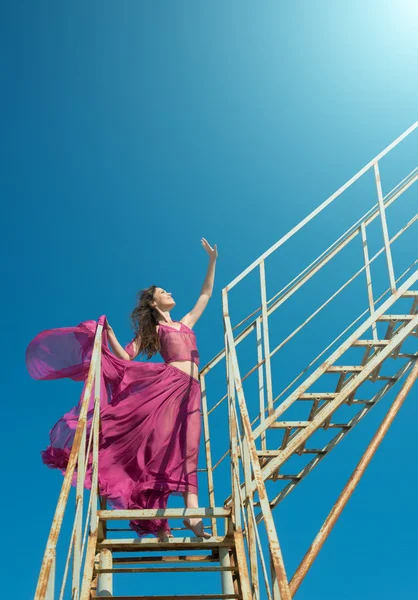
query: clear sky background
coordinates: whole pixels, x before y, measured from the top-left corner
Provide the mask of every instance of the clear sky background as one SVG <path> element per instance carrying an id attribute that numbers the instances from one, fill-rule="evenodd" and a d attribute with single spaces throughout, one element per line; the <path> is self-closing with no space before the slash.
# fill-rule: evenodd
<path id="1" fill-rule="evenodd" d="M 63 476 L 43 466 L 39 452 L 47 446 L 49 430 L 59 417 L 78 401 L 81 386 L 71 381 L 37 382 L 28 376 L 23 357 L 29 341 L 41 330 L 74 325 L 106 314 L 121 342 L 131 339 L 129 317 L 138 290 L 154 283 L 172 292 L 177 304 L 171 316 L 178 321 L 195 303 L 206 273 L 207 257 L 199 242 L 202 236 L 219 247 L 214 294 L 196 329 L 202 366 L 223 347 L 221 291 L 240 272 L 413 123 L 418 115 L 418 6 L 413 0 L 335 0 L 171 2 L 58 2 L 3 1 L 0 10 L 1 69 L 2 327 L 2 395 L 3 399 L 2 466 L 3 475 L 2 596 L 28 600 L 32 597 Z M 416 447 L 417 391 L 413 390 L 298 593 L 300 600 L 366 600 L 415 597 L 418 584 Z M 274 512 L 288 575 L 292 575 L 389 406 L 389 395 Z M 270 297 L 376 201 L 375 191 L 365 185 L 334 208 L 273 263 L 268 273 Z M 303 347 L 292 346 L 274 373 L 277 390 L 287 379 L 286 365 L 299 372 L 318 350 L 317 337 L 329 329 L 337 333 L 366 306 L 366 296 L 353 295 L 342 320 L 337 310 L 319 324 Z M 120 593 L 215 592 L 221 587 L 213 575 L 194 579 L 180 574 L 175 579 L 145 576 L 139 581 L 126 576 L 116 591 Z M 385 192 L 418 164 L 417 143 L 396 154 L 382 178 Z M 256 286 L 246 285 L 234 291 L 231 312 L 233 324 L 259 305 Z M 276 324 L 281 338 L 307 314 L 306 298 L 299 298 Z M 416 230 L 394 263 L 398 273 L 416 258 Z M 326 282 L 351 274 L 351 254 L 327 274 Z M 323 278 L 311 288 L 312 311 L 323 298 Z M 417 208 L 416 190 L 405 198 L 404 221 Z M 218 430 L 212 434 L 216 450 L 227 447 L 228 441 Z M 229 490 L 227 475 L 216 494 L 219 506 Z M 213 389 L 225 385 L 224 372 L 217 373 Z M 206 498 L 202 479 L 202 505 Z"/>

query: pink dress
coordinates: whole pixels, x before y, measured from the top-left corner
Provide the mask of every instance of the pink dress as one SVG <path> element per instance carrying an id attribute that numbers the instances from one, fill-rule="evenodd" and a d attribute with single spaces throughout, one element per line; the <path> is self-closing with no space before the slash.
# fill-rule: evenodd
<path id="1" fill-rule="evenodd" d="M 115 509 L 166 508 L 169 494 L 180 495 L 187 491 L 198 494 L 197 468 L 201 431 L 201 391 L 199 381 L 169 363 L 176 360 L 189 360 L 200 365 L 195 332 L 182 323 L 180 331 L 164 324 L 159 329 L 161 355 L 165 362 L 160 363 L 119 359 L 109 350 L 106 329 L 103 329 L 102 347 L 101 400 L 101 430 L 99 436 L 99 493 L 108 499 L 109 506 Z M 67 377 L 77 381 L 86 381 L 97 325 L 106 321 L 103 315 L 98 322 L 93 320 L 82 322 L 78 326 L 43 331 L 32 340 L 26 349 L 26 363 L 29 374 L 35 379 L 55 379 Z M 59 419 L 50 432 L 50 444 L 41 454 L 43 462 L 49 467 L 59 469 L 65 473 L 81 406 L 82 394 L 79 403 Z M 167 519 L 130 521 L 130 526 L 138 535 L 153 534 L 160 528 L 169 531 Z M 94 395 L 92 391 L 88 410 L 87 435 L 90 430 L 93 412 Z M 86 488 L 91 488 L 91 454 L 86 477 Z M 132 357 L 132 341 L 124 348 Z M 71 484 L 76 484 L 76 473 Z"/>

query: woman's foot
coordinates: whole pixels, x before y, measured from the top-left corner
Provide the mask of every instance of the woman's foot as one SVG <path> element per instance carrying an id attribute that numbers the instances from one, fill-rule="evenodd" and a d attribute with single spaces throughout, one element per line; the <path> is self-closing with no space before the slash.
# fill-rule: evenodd
<path id="1" fill-rule="evenodd" d="M 164 529 L 162 528 L 157 531 L 157 537 L 158 539 L 163 540 L 167 538 L 172 538 L 174 537 L 170 530 Z"/>
<path id="2" fill-rule="evenodd" d="M 210 534 L 204 531 L 203 523 L 202 519 L 190 519 L 188 518 L 183 520 L 183 524 L 194 532 L 197 537 L 202 537 L 206 539 L 212 537 Z"/>

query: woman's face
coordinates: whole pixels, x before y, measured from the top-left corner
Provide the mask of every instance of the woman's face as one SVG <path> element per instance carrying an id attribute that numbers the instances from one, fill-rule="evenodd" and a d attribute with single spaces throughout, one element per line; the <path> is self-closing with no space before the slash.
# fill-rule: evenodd
<path id="1" fill-rule="evenodd" d="M 167 292 L 164 288 L 157 287 L 154 293 L 154 299 L 158 307 L 162 311 L 168 311 L 172 309 L 176 304 L 170 292 Z"/>

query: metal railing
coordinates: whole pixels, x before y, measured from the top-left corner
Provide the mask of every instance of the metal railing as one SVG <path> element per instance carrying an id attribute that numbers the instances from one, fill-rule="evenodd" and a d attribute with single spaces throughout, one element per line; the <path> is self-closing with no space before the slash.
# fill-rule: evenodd
<path id="1" fill-rule="evenodd" d="M 393 245 L 418 221 L 418 213 L 411 218 L 390 238 L 387 223 L 387 211 L 418 179 L 418 167 L 413 169 L 385 197 L 380 180 L 380 160 L 418 128 L 417 122 L 304 219 L 263 254 L 222 290 L 225 347 L 199 373 L 202 396 L 203 441 L 205 451 L 209 506 L 206 512 L 211 519 L 212 533 L 217 536 L 215 489 L 225 490 L 225 481 L 214 484 L 217 474 L 226 457 L 230 456 L 230 496 L 224 503 L 232 508 L 232 519 L 243 598 L 260 599 L 261 592 L 258 571 L 260 565 L 266 594 L 269 599 L 291 600 L 293 589 L 286 573 L 272 510 L 284 493 L 269 501 L 265 478 L 256 443 L 258 439 L 262 450 L 267 453 L 266 431 L 296 396 L 294 389 L 297 383 L 336 347 L 342 349 L 355 331 L 371 329 L 373 341 L 378 339 L 377 319 L 387 307 L 418 279 L 416 252 L 412 264 L 400 275 L 396 276 L 393 258 Z M 36 600 L 55 599 L 57 542 L 61 531 L 74 473 L 77 468 L 75 511 L 59 598 L 64 598 L 72 557 L 71 600 L 85 600 L 89 598 L 98 540 L 100 536 L 98 506 L 98 436 L 100 424 L 100 390 L 103 317 L 98 324 L 76 432 L 44 556 L 35 596 Z M 284 287 L 268 299 L 266 280 L 266 260 L 330 205 L 364 175 L 373 170 L 378 202 Z M 317 355 L 275 397 L 273 386 L 274 357 L 293 340 L 297 341 L 306 327 L 361 276 L 365 277 L 366 308 L 324 348 L 316 348 Z M 273 345 L 269 329 L 269 318 L 319 273 L 332 260 L 357 239 L 361 242 L 362 263 L 352 275 L 306 318 L 278 343 Z M 258 267 L 259 271 L 260 305 L 236 325 L 232 325 L 229 304 L 229 293 Z M 214 462 L 210 420 L 218 419 L 219 409 L 226 406 L 228 412 L 227 429 L 229 448 Z M 379 257 L 384 257 L 389 287 L 376 298 L 371 267 Z M 238 352 L 245 340 L 254 333 L 257 361 L 242 374 Z M 207 383 L 209 375 L 220 365 L 224 365 L 226 377 L 226 392 L 216 399 Z M 379 221 L 384 245 L 370 257 L 368 226 Z M 254 373 L 257 377 L 257 415 L 251 420 L 249 410 L 254 408 L 253 399 L 248 405 L 244 387 Z M 92 425 L 87 437 L 87 410 L 93 388 L 95 393 Z M 88 496 L 85 490 L 85 477 L 90 455 L 92 462 L 92 484 Z M 259 527 L 263 520 L 268 548 L 264 552 Z M 404 367 L 398 373 L 402 376 L 409 370 Z M 247 551 L 249 559 L 249 572 L 246 563 Z M 285 396 L 286 402 L 275 406 Z M 228 519 L 229 535 L 232 522 Z"/>
<path id="2" fill-rule="evenodd" d="M 362 324 L 365 332 L 370 327 L 373 341 L 378 339 L 377 320 L 385 308 L 418 280 L 416 251 L 411 265 L 396 277 L 392 256 L 394 244 L 418 221 L 418 213 L 413 216 L 390 238 L 388 230 L 387 211 L 418 179 L 418 166 L 404 176 L 390 192 L 383 194 L 380 176 L 380 161 L 393 149 L 418 128 L 417 122 L 405 132 L 304 219 L 256 260 L 224 288 L 222 293 L 225 348 L 202 368 L 201 375 L 206 379 L 221 364 L 225 364 L 227 392 L 219 398 L 212 397 L 210 384 L 205 393 L 209 393 L 207 417 L 219 421 L 218 411 L 226 402 L 228 406 L 229 428 L 229 447 L 217 461 L 210 460 L 212 488 L 214 480 L 218 495 L 223 483 L 216 482 L 216 471 L 229 455 L 231 463 L 231 481 L 232 493 L 224 502 L 233 509 L 235 527 L 242 530 L 247 540 L 247 549 L 250 559 L 252 598 L 259 598 L 261 593 L 257 570 L 261 563 L 267 598 L 292 598 L 271 510 L 287 494 L 283 492 L 270 501 L 265 486 L 266 476 L 260 464 L 260 450 L 267 452 L 266 431 L 283 411 L 285 403 L 276 408 L 278 400 L 289 397 L 297 382 L 306 376 L 340 344 L 344 344 Z M 359 218 L 322 253 L 279 291 L 268 299 L 266 281 L 266 261 L 370 170 L 374 176 L 377 203 Z M 343 330 L 324 348 L 316 348 L 317 354 L 300 373 L 275 396 L 273 392 L 273 357 L 293 339 L 296 343 L 302 331 L 360 276 L 365 278 L 366 309 L 349 324 L 343 324 Z M 332 291 L 328 298 L 278 343 L 273 345 L 269 329 L 269 317 L 286 303 L 347 246 L 360 240 L 363 261 L 339 288 Z M 259 270 L 260 305 L 236 324 L 232 326 L 229 302 L 230 292 L 255 271 Z M 380 257 L 384 257 L 389 286 L 375 298 L 371 268 Z M 251 334 L 255 334 L 256 362 L 241 373 L 238 349 Z M 393 383 L 406 374 L 416 360 L 410 359 L 373 399 L 366 405 L 358 420 L 392 387 Z M 257 399 L 258 413 L 252 421 L 248 410 L 255 407 L 253 394 L 249 405 L 244 392 L 244 386 L 255 373 L 257 377 Z M 373 222 L 380 224 L 383 246 L 371 256 L 369 248 L 368 229 Z M 257 527 L 262 520 L 266 528 L 268 561 L 264 556 Z M 267 562 L 270 561 L 270 582 L 267 574 Z M 255 448 L 258 437 L 261 447 Z M 254 492 L 259 498 L 254 502 Z M 260 511 L 255 515 L 255 506 Z"/>
<path id="3" fill-rule="evenodd" d="M 94 346 L 75 435 L 48 539 L 35 594 L 35 600 L 51 600 L 55 599 L 57 542 L 61 531 L 65 512 L 67 506 L 74 473 L 77 467 L 77 476 L 75 513 L 60 591 L 59 600 L 63 600 L 67 582 L 71 557 L 73 561 L 71 588 L 71 600 L 90 600 L 90 584 L 89 573 L 93 572 L 94 553 L 98 529 L 97 509 L 98 491 L 98 440 L 100 409 L 100 386 L 101 352 L 103 322 L 99 321 L 94 342 Z M 89 453 L 93 454 L 92 480 L 86 517 L 83 513 L 83 508 L 85 497 L 84 485 Z M 88 440 L 86 440 L 88 406 L 93 388 L 94 390 L 94 411 Z M 88 531 L 87 550 L 85 559 L 86 541 Z M 81 582 L 81 575 L 84 570 L 84 576 Z"/>
<path id="4" fill-rule="evenodd" d="M 106 510 L 106 502 L 100 495 L 98 486 L 100 413 L 101 352 L 103 327 L 105 316 L 101 316 L 98 321 L 92 355 L 85 384 L 80 412 L 74 438 L 42 562 L 34 600 L 63 600 L 70 597 L 74 600 L 89 600 L 95 563 L 97 559 L 97 544 L 104 535 L 106 527 L 102 522 L 107 520 L 146 519 L 161 517 L 180 519 L 187 517 L 210 517 L 212 525 L 212 535 L 217 536 L 217 518 L 225 517 L 225 529 L 231 531 L 230 511 L 215 509 L 212 468 L 197 469 L 206 474 L 207 480 L 210 508 L 184 509 Z M 57 549 L 59 537 L 62 530 L 65 512 L 70 502 L 70 493 L 76 469 L 76 482 L 74 516 L 69 537 L 64 567 L 58 593 L 57 562 Z M 204 443 L 206 463 L 211 467 L 211 453 L 205 394 L 202 394 L 202 408 L 204 431 Z M 94 408 L 89 432 L 87 421 L 88 406 L 94 389 Z M 91 488 L 86 492 L 86 470 L 91 460 Z M 110 561 L 103 550 L 100 556 L 106 566 Z M 224 565 L 229 560 L 227 556 L 223 558 Z M 105 585 L 107 591 L 111 586 L 111 582 Z M 71 592 L 67 589 L 71 583 Z M 201 386 L 204 390 L 204 379 Z M 104 583 L 107 578 L 102 576 Z M 70 565 L 72 561 L 71 577 Z"/>

